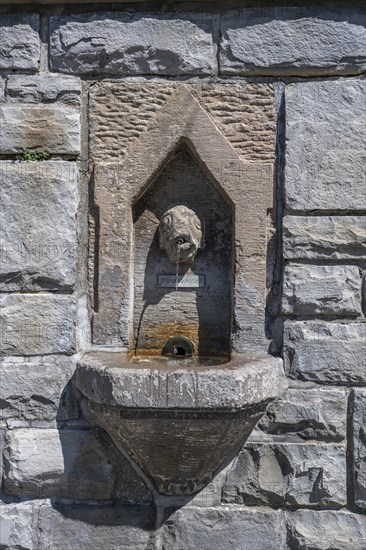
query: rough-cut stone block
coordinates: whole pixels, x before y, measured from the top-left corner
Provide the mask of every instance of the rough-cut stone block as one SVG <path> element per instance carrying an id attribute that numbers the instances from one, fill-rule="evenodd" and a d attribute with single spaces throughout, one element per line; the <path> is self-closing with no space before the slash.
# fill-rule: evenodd
<path id="1" fill-rule="evenodd" d="M 80 79 L 72 76 L 52 74 L 54 75 L 29 75 L 25 76 L 21 75 L 9 75 L 7 81 L 7 99 L 28 103 L 49 102 L 58 101 L 68 104 L 80 106 L 81 100 L 81 96 L 82 88 Z"/>
<path id="2" fill-rule="evenodd" d="M 152 508 L 148 506 L 106 506 L 102 507 L 98 506 L 52 507 L 48 505 L 43 505 L 40 511 L 38 535 L 39 536 L 37 550 L 87 550 L 144 550 L 154 547 L 152 543 L 154 524 L 154 513 Z"/>
<path id="3" fill-rule="evenodd" d="M 73 16 L 51 17 L 51 68 L 67 73 L 92 74 L 96 73 L 111 74 L 161 74 L 166 75 L 209 74 L 214 71 L 214 54 L 210 16 L 203 14 L 191 17 L 168 15 L 163 17 L 147 14 L 135 15 L 124 13 L 112 13 Z"/>
<path id="4" fill-rule="evenodd" d="M 366 259 L 366 218 L 362 216 L 292 216 L 288 215 L 283 218 L 283 233 L 284 255 L 285 259 Z"/>
<path id="5" fill-rule="evenodd" d="M 249 442 L 266 440 L 281 441 L 311 440 L 312 439 L 328 441 L 342 441 L 346 436 L 347 404 L 347 398 L 346 391 L 342 389 L 335 389 L 319 388 L 299 389 L 289 388 L 286 393 L 268 408 L 266 413 L 259 422 L 257 430 L 250 436 Z"/>
<path id="6" fill-rule="evenodd" d="M 290 264 L 286 266 L 284 274 L 282 308 L 283 314 L 311 315 L 315 314 L 348 315 L 355 316 L 361 313 L 361 285 L 362 281 L 359 269 L 355 266 L 319 266 Z"/>
<path id="7" fill-rule="evenodd" d="M 79 112 L 76 108 L 63 106 L 37 105 L 24 105 L 12 103 L 7 103 L 0 106 L 0 154 L 12 154 L 19 153 L 20 149 L 24 148 L 56 154 L 78 155 L 80 151 L 80 117 Z"/>
<path id="8" fill-rule="evenodd" d="M 129 147 L 146 131 L 172 97 L 183 86 L 172 81 L 162 83 L 154 82 L 100 82 L 91 88 L 90 93 L 91 132 L 90 137 L 91 154 L 96 161 L 114 161 L 125 157 Z M 187 86 L 212 118 L 220 130 L 243 159 L 255 161 L 273 161 L 275 153 L 276 125 L 275 92 L 271 85 L 256 83 L 247 84 L 242 82 L 214 83 L 202 81 Z M 233 170 L 232 177 L 239 177 L 238 173 Z M 229 172 L 225 177 L 230 177 Z"/>
<path id="9" fill-rule="evenodd" d="M 24 162 L 2 161 L 0 165 L 0 291 L 46 290 L 63 288 L 68 289 L 73 287 L 76 277 L 77 233 L 76 221 L 78 196 L 78 169 L 75 162 L 54 161 L 40 162 Z"/>
<path id="10" fill-rule="evenodd" d="M 247 510 L 247 508 L 222 506 L 218 508 L 183 508 L 169 517 L 165 524 L 163 534 L 163 550 L 191 550 L 195 548 L 202 550 L 283 550 L 285 546 L 285 529 L 283 521 L 283 516 L 280 512 L 270 511 Z"/>
<path id="11" fill-rule="evenodd" d="M 341 81 L 300 83 L 289 85 L 286 91 L 286 156 L 285 179 L 285 203 L 287 208 L 294 210 L 340 210 L 344 209 L 359 210 L 366 209 L 366 80 L 347 80 Z"/>
<path id="12" fill-rule="evenodd" d="M 20 503 L 18 504 L 0 504 L 0 548 L 3 550 L 36 550 L 36 546 L 33 545 L 33 507 L 31 503 Z"/>
<path id="13" fill-rule="evenodd" d="M 227 74 L 314 75 L 331 73 L 356 74 L 366 69 L 366 11 L 362 9 L 333 9 L 294 7 L 261 7 L 261 8 L 237 10 L 229 13 L 222 18 L 221 32 L 222 36 L 221 43 L 220 63 L 221 73 Z"/>
<path id="14" fill-rule="evenodd" d="M 13 429 L 7 432 L 5 450 L 5 465 L 4 488 L 6 493 L 14 496 L 30 498 L 51 498 L 57 496 L 72 499 L 89 499 L 100 500 L 112 498 L 115 481 L 113 466 L 109 461 L 104 448 L 92 431 L 44 429 L 25 429 Z"/>
<path id="15" fill-rule="evenodd" d="M 366 384 L 366 323 L 356 323 L 344 324 L 338 323 L 310 321 L 301 322 L 285 321 L 284 332 L 284 354 L 285 368 L 289 376 L 306 380 L 310 380 L 321 383 L 340 384 L 352 385 L 353 384 Z"/>
<path id="16" fill-rule="evenodd" d="M 308 443 L 306 444 L 278 444 L 246 445 L 239 455 L 235 465 L 228 475 L 223 490 L 223 501 L 229 503 L 240 503 L 248 505 L 266 505 L 275 507 L 296 505 L 311 507 L 346 506 L 346 449 L 340 446 Z"/>
<path id="17" fill-rule="evenodd" d="M 40 55 L 40 50 L 39 27 L 40 18 L 38 14 L 15 14 L 3 15 L 2 13 L 0 25 L 0 69 L 20 69 L 37 70 L 39 65 Z"/>
<path id="18" fill-rule="evenodd" d="M 354 461 L 353 468 L 355 499 L 355 504 L 361 508 L 366 509 L 366 390 L 356 389 L 358 390 L 354 390 L 353 399 L 353 459 Z"/>
<path id="19" fill-rule="evenodd" d="M 365 516 L 351 513 L 344 511 L 315 511 L 302 510 L 295 512 L 288 512 L 286 515 L 287 519 L 288 539 L 288 550 L 298 549 L 325 550 L 362 550 L 365 548 L 366 534 L 366 520 Z"/>
<path id="20" fill-rule="evenodd" d="M 23 420 L 30 421 L 39 420 L 43 421 L 68 420 L 78 418 L 78 413 L 76 401 L 72 394 L 71 388 L 72 384 L 71 380 L 76 366 L 72 358 L 59 356 L 48 356 L 33 360 L 20 358 L 4 359 L 0 365 L 0 419 L 7 420 Z"/>
<path id="21" fill-rule="evenodd" d="M 75 350 L 75 302 L 73 297 L 67 295 L 35 294 L 0 294 L 0 304 L 3 311 L 0 321 L 0 347 L 3 354 L 8 355 L 36 355 L 58 353 L 65 353 L 72 354 Z"/>

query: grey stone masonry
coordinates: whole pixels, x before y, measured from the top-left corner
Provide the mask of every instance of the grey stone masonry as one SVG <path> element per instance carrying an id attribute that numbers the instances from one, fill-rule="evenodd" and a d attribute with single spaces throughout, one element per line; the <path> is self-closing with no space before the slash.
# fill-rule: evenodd
<path id="1" fill-rule="evenodd" d="M 105 449 L 91 431 L 44 429 L 31 429 L 26 428 L 9 430 L 6 437 L 5 452 L 4 456 L 5 460 L 4 490 L 8 494 L 26 499 L 33 498 L 52 498 L 57 496 L 69 499 L 85 499 L 102 500 L 112 498 L 115 480 L 113 468 L 108 459 Z"/>
<path id="2" fill-rule="evenodd" d="M 330 259 L 366 259 L 366 218 L 362 216 L 294 216 L 286 215 L 283 220 L 283 235 L 284 255 L 286 259 L 317 259 L 325 260 Z"/>
<path id="3" fill-rule="evenodd" d="M 65 73 L 127 75 L 149 74 L 176 75 L 211 74 L 214 70 L 214 54 L 212 34 L 212 23 L 209 15 L 185 16 L 143 14 L 135 15 L 124 13 L 110 13 L 106 12 L 73 16 L 51 17 L 51 40 L 50 47 L 52 68 Z"/>
<path id="4" fill-rule="evenodd" d="M 247 444 L 239 454 L 236 463 L 228 475 L 223 488 L 223 502 L 230 503 L 278 507 L 289 506 L 326 507 L 345 506 L 347 501 L 346 482 L 346 450 L 344 446 L 317 443 L 295 444 Z"/>
<path id="5" fill-rule="evenodd" d="M 8 422 L 15 421 L 43 421 L 68 420 L 78 418 L 78 408 L 71 390 L 71 381 L 75 368 L 75 361 L 71 358 L 56 355 L 36 358 L 24 358 L 20 357 L 3 359 L 0 365 L 0 419 Z"/>
<path id="6" fill-rule="evenodd" d="M 34 355 L 60 353 L 72 354 L 75 350 L 75 301 L 70 295 L 42 294 L 0 294 L 0 305 L 2 309 L 2 317 L 0 321 L 0 348 L 3 355 Z"/>
<path id="7" fill-rule="evenodd" d="M 285 179 L 285 204 L 288 209 L 299 211 L 316 210 L 359 210 L 366 209 L 366 80 L 338 80 L 340 81 L 311 82 L 292 84 L 286 87 L 286 156 Z"/>
<path id="8" fill-rule="evenodd" d="M 250 442 L 259 441 L 301 441 L 313 439 L 323 441 L 341 441 L 345 439 L 346 435 L 347 405 L 347 397 L 346 390 L 339 388 L 309 388 L 305 389 L 289 388 L 283 396 L 269 406 L 266 413 L 259 422 L 257 429 L 253 432 L 249 439 Z"/>
<path id="9" fill-rule="evenodd" d="M 354 74 L 361 73 L 366 67 L 366 13 L 365 9 L 309 7 L 303 7 L 263 7 L 238 10 L 227 13 L 222 19 L 221 32 L 222 36 L 220 58 L 221 73 L 228 74 L 257 75 L 299 75 Z"/>
<path id="10" fill-rule="evenodd" d="M 72 288 L 76 280 L 77 236 L 76 218 L 77 214 L 79 177 L 77 163 L 64 161 L 26 162 L 2 161 L 0 165 L 0 291 L 10 291 L 66 289 Z"/>
<path id="11" fill-rule="evenodd" d="M 109 501 L 114 498 L 130 504 L 145 504 L 151 502 L 151 495 L 143 481 L 138 476 L 126 459 L 117 454 L 107 435 L 103 440 L 96 431 L 87 429 L 39 429 L 20 428 L 7 431 L 5 439 L 4 464 L 4 493 L 21 499 L 42 498 L 62 498 L 71 501 L 89 500 L 98 501 L 102 500 Z"/>
<path id="12" fill-rule="evenodd" d="M 6 550 L 36 550 L 36 547 L 33 542 L 33 529 L 32 524 L 34 507 L 31 502 L 24 503 L 4 505 L 0 504 L 0 548 Z"/>
<path id="13" fill-rule="evenodd" d="M 353 440 L 353 457 L 354 461 L 353 470 L 354 483 L 355 501 L 356 506 L 366 510 L 366 389 L 355 389 L 353 393 L 353 426 L 352 430 Z"/>
<path id="14" fill-rule="evenodd" d="M 37 70 L 39 65 L 40 55 L 40 47 L 39 30 L 40 18 L 38 14 L 27 14 L 13 14 L 5 15 L 1 14 L 0 23 L 0 69 L 16 69 Z"/>
<path id="15" fill-rule="evenodd" d="M 366 384 L 366 323 L 352 323 L 346 324 L 315 321 L 296 322 L 287 320 L 284 325 L 284 361 L 287 374 L 293 377 L 325 384 L 336 384 L 355 385 Z"/>
<path id="16" fill-rule="evenodd" d="M 362 281 L 360 271 L 357 266 L 319 266 L 299 264 L 290 264 L 285 267 L 283 285 L 282 310 L 284 314 L 310 315 L 317 314 L 340 315 L 356 316 L 361 314 L 361 289 Z"/>
<path id="17" fill-rule="evenodd" d="M 7 103 L 0 105 L 0 124 L 1 128 L 0 141 L 0 154 L 15 154 L 20 152 L 21 148 L 43 151 L 54 154 L 62 154 L 76 156 L 80 151 L 80 115 L 78 109 L 59 105 L 41 105 Z"/>
<path id="18" fill-rule="evenodd" d="M 146 506 L 85 506 L 65 507 L 61 506 L 53 507 L 47 503 L 40 507 L 37 550 L 129 550 L 146 550 L 154 547 L 150 541 L 153 540 L 154 514 L 152 507 Z"/>
<path id="19" fill-rule="evenodd" d="M 163 550 L 191 550 L 195 548 L 202 550 L 283 550 L 285 546 L 285 540 L 286 534 L 283 514 L 280 512 L 264 510 L 253 510 L 239 506 L 234 507 L 226 506 L 215 508 L 183 508 L 169 517 L 165 524 L 163 534 Z"/>
<path id="20" fill-rule="evenodd" d="M 286 512 L 288 536 L 288 550 L 298 549 L 325 550 L 363 550 L 365 547 L 366 535 L 366 520 L 365 516 L 351 513 L 344 511 L 319 511 L 299 510 L 298 512 Z"/>
<path id="21" fill-rule="evenodd" d="M 53 75 L 9 75 L 7 81 L 7 93 L 6 98 L 12 101 L 31 103 L 59 101 L 68 104 L 80 106 L 81 102 L 81 95 L 82 91 L 81 80 L 76 77 L 65 75 L 51 74 Z"/>

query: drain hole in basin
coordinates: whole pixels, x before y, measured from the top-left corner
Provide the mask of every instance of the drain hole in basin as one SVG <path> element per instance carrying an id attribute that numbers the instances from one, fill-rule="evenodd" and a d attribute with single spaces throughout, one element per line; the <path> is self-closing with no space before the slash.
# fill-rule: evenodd
<path id="1" fill-rule="evenodd" d="M 162 350 L 162 354 L 169 357 L 176 358 L 188 358 L 193 356 L 194 352 L 194 346 L 193 342 L 186 337 L 182 336 L 176 336 L 169 339 L 165 344 Z"/>
<path id="2" fill-rule="evenodd" d="M 186 351 L 183 347 L 179 346 L 175 348 L 173 352 L 175 356 L 182 357 L 184 357 L 186 353 Z"/>

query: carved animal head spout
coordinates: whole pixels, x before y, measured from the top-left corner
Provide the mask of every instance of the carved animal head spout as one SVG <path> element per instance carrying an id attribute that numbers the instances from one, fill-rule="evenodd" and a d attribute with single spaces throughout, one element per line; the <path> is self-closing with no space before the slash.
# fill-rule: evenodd
<path id="1" fill-rule="evenodd" d="M 197 252 L 204 247 L 203 238 L 203 232 L 201 220 L 194 211 L 183 205 L 177 205 L 168 209 L 162 216 L 159 227 L 160 246 L 167 254 L 171 262 L 175 264 L 179 263 L 190 264 L 194 262 Z"/>

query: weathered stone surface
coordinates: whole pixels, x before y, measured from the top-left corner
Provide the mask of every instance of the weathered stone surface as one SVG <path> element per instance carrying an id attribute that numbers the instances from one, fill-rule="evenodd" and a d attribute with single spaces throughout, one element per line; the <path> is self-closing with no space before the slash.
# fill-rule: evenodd
<path id="1" fill-rule="evenodd" d="M 311 315 L 315 314 L 348 315 L 355 316 L 361 313 L 361 285 L 362 281 L 359 268 L 355 266 L 319 266 L 290 264 L 285 267 L 283 286 L 282 310 L 284 314 Z"/>
<path id="2" fill-rule="evenodd" d="M 259 440 L 288 441 L 305 440 L 342 441 L 346 436 L 347 404 L 347 395 L 345 390 L 339 389 L 318 388 L 300 389 L 289 388 L 284 395 L 268 407 L 267 411 L 260 421 L 257 428 L 250 437 L 250 443 Z"/>
<path id="3" fill-rule="evenodd" d="M 222 17 L 221 34 L 220 72 L 224 74 L 240 74 L 315 75 L 331 73 L 356 74 L 366 69 L 366 32 L 365 28 L 366 12 L 362 9 L 340 9 L 309 8 L 302 7 L 264 7 L 232 11 Z"/>
<path id="4" fill-rule="evenodd" d="M 366 208 L 366 126 L 365 122 L 366 102 L 366 80 L 348 80 L 342 81 L 301 83 L 289 85 L 286 91 L 286 156 L 285 179 L 285 199 L 286 207 L 292 210 L 338 210 L 345 209 L 360 210 Z"/>
<path id="5" fill-rule="evenodd" d="M 70 499 L 86 499 L 101 500 L 113 498 L 115 479 L 113 468 L 102 445 L 92 431 L 44 429 L 24 429 L 9 430 L 6 435 L 4 488 L 6 493 L 15 496 L 30 498 L 50 498 L 58 496 Z"/>
<path id="6" fill-rule="evenodd" d="M 142 82 L 137 83 L 132 81 L 127 83 L 98 83 L 90 89 L 91 123 L 90 145 L 93 158 L 98 161 L 117 160 L 125 157 L 128 149 L 153 123 L 159 112 L 182 85 L 171 82 L 158 83 Z M 207 111 L 221 131 L 243 159 L 255 161 L 273 161 L 275 152 L 276 126 L 275 94 L 272 85 L 253 83 L 249 84 L 241 82 L 229 83 L 207 83 L 203 82 L 186 85 Z M 233 169 L 231 176 L 239 179 L 240 174 Z M 228 171 L 228 167 L 223 167 L 224 172 Z M 231 175 L 227 172 L 226 177 Z"/>
<path id="7" fill-rule="evenodd" d="M 155 340 L 148 348 L 161 349 L 176 323 L 177 302 L 171 291 L 163 291 L 158 300 L 152 292 L 159 263 L 167 275 L 174 266 L 162 264 L 162 255 L 155 251 L 154 235 L 159 221 L 159 215 L 172 203 L 183 201 L 187 206 L 197 204 L 207 212 L 207 195 L 216 192 L 217 186 L 227 200 L 220 200 L 214 217 L 213 209 L 207 215 L 207 227 L 213 236 L 205 250 L 210 252 L 200 257 L 200 270 L 215 274 L 205 292 L 184 292 L 179 313 L 185 317 L 179 328 L 181 334 L 198 341 L 199 326 L 197 311 L 201 314 L 201 337 L 212 346 L 218 342 L 217 334 L 228 336 L 230 330 L 228 308 L 231 298 L 228 293 L 233 282 L 229 268 L 231 261 L 221 262 L 219 271 L 215 259 L 232 256 L 231 242 L 226 232 L 235 232 L 237 252 L 235 284 L 233 290 L 235 301 L 234 321 L 236 328 L 233 347 L 238 352 L 267 350 L 268 346 L 264 331 L 266 292 L 267 212 L 273 208 L 273 164 L 268 162 L 243 162 L 234 146 L 195 96 L 193 88 L 176 84 L 169 98 L 158 99 L 156 85 L 143 83 L 144 97 L 149 93 L 157 103 L 166 102 L 155 115 L 155 108 L 145 132 L 139 127 L 136 135 L 131 135 L 131 127 L 124 140 L 121 133 L 105 134 L 104 148 L 114 149 L 115 137 L 127 147 L 123 163 L 96 165 L 94 203 L 99 209 L 99 271 L 93 327 L 93 342 L 99 344 L 135 347 L 140 315 L 142 328 L 145 319 L 153 319 Z M 134 245 L 132 227 L 135 221 L 136 235 L 138 222 L 142 214 L 137 207 L 142 209 L 148 224 L 144 229 L 144 255 L 134 257 L 138 247 Z M 154 202 L 150 210 L 135 198 L 147 199 L 146 189 L 152 176 L 164 200 Z M 151 263 L 155 257 L 154 269 L 148 272 L 152 275 L 144 280 L 141 265 L 149 259 Z M 236 216 L 232 224 L 227 223 L 232 215 L 230 204 L 235 204 L 238 211 L 246 212 L 246 216 Z M 107 96 L 103 93 L 99 112 L 106 108 Z M 247 104 L 239 98 L 238 117 Z M 133 130 L 141 115 L 134 109 L 136 117 L 132 123 Z M 222 221 L 223 205 L 229 213 Z M 218 285 L 223 297 L 216 299 Z M 217 329 L 219 323 L 227 327 L 226 331 Z M 155 307 L 145 307 L 151 298 Z M 219 107 L 225 109 L 227 95 Z M 134 305 L 132 301 L 131 288 L 134 287 Z M 91 125 L 95 125 L 95 117 L 91 115 Z M 133 279 L 131 265 L 136 266 Z M 126 93 L 125 82 L 120 87 Z M 130 214 L 134 204 L 134 219 Z M 134 308 L 134 320 L 129 319 Z M 202 181 L 202 186 L 197 186 L 196 181 Z M 165 185 L 168 192 L 162 193 Z M 264 101 L 268 108 L 268 97 Z"/>
<path id="8" fill-rule="evenodd" d="M 129 361 L 128 354 L 120 353 L 97 352 L 85 354 L 79 361 L 76 376 L 76 383 L 79 390 L 90 400 L 106 406 L 133 409 L 163 409 L 229 410 L 239 410 L 251 405 L 255 405 L 275 399 L 286 389 L 286 380 L 283 374 L 282 360 L 268 355 L 244 354 L 235 354 L 228 363 L 223 360 L 201 362 L 197 359 L 166 360 L 162 357 L 152 358 L 146 360 L 142 357 L 140 361 Z"/>
<path id="9" fill-rule="evenodd" d="M 0 365 L 0 419 L 5 420 L 26 420 L 30 421 L 39 420 L 47 421 L 62 420 L 69 420 L 78 418 L 78 410 L 75 398 L 72 394 L 70 380 L 74 374 L 75 364 L 72 358 L 59 356 L 48 356 L 33 360 L 19 358 L 3 359 Z"/>
<path id="10" fill-rule="evenodd" d="M 81 102 L 81 98 L 82 88 L 80 79 L 72 76 L 52 74 L 53 75 L 29 75 L 25 76 L 21 75 L 9 75 L 7 81 L 7 98 L 13 101 L 18 101 L 27 103 L 50 102 L 59 101 L 63 103 L 80 106 Z"/>
<path id="11" fill-rule="evenodd" d="M 365 516 L 351 513 L 344 511 L 313 511 L 301 510 L 296 512 L 290 512 L 286 513 L 288 533 L 288 550 L 298 549 L 325 550 L 361 550 L 365 548 L 366 534 L 366 520 Z"/>
<path id="12" fill-rule="evenodd" d="M 283 516 L 280 512 L 251 510 L 246 508 L 222 506 L 218 508 L 183 508 L 170 516 L 165 523 L 163 534 L 163 550 L 191 550 L 196 547 L 202 550 L 256 550 L 283 550 L 285 546 L 285 527 L 283 521 Z"/>
<path id="13" fill-rule="evenodd" d="M 3 15 L 2 13 L 0 27 L 0 69 L 22 69 L 37 70 L 39 65 L 40 55 L 40 47 L 39 30 L 40 16 L 37 14 L 21 14 Z"/>
<path id="14" fill-rule="evenodd" d="M 72 288 L 76 279 L 77 231 L 76 222 L 78 199 L 78 169 L 75 162 L 54 161 L 40 162 L 23 162 L 1 161 L 0 169 L 0 291 L 15 291 Z"/>
<path id="15" fill-rule="evenodd" d="M 235 356 L 229 362 L 220 366 L 216 364 L 201 365 L 197 359 L 180 360 L 150 359 L 148 369 L 143 357 L 141 363 L 129 363 L 127 354 L 117 353 L 90 353 L 79 359 L 76 376 L 78 388 L 88 400 L 83 405 L 83 414 L 91 422 L 106 430 L 116 445 L 125 449 L 155 485 L 159 492 L 171 495 L 193 494 L 204 487 L 213 477 L 214 473 L 233 457 L 245 442 L 269 402 L 286 388 L 281 365 L 275 357 Z"/>
<path id="16" fill-rule="evenodd" d="M 353 458 L 354 462 L 353 467 L 355 502 L 356 505 L 361 508 L 366 509 L 366 390 L 358 389 L 353 392 L 353 426 L 352 430 L 353 440 Z"/>
<path id="17" fill-rule="evenodd" d="M 80 117 L 79 112 L 76 108 L 63 106 L 37 105 L 23 105 L 12 103 L 0 105 L 0 123 L 1 127 L 0 142 L 0 154 L 13 154 L 18 153 L 22 147 L 33 150 L 43 151 L 56 154 L 78 155 L 80 151 Z"/>
<path id="18" fill-rule="evenodd" d="M 366 259 L 366 220 L 364 216 L 285 216 L 283 220 L 283 234 L 284 256 L 287 259 Z"/>
<path id="19" fill-rule="evenodd" d="M 109 74 L 161 74 L 165 75 L 210 74 L 214 71 L 214 56 L 210 15 L 201 14 L 200 16 L 166 15 L 162 17 L 150 14 L 135 15 L 124 13 L 107 13 L 75 16 L 51 17 L 51 68 L 67 73 L 92 74 L 98 73 Z"/>
<path id="20" fill-rule="evenodd" d="M 309 321 L 301 322 L 285 321 L 284 332 L 284 352 L 285 369 L 289 376 L 306 380 L 312 380 L 319 383 L 342 384 L 366 384 L 366 323 L 352 323 L 346 324 L 326 322 Z"/>
<path id="21" fill-rule="evenodd" d="M 223 501 L 229 503 L 240 503 L 248 505 L 266 505 L 275 507 L 299 505 L 310 507 L 345 506 L 346 502 L 346 449 L 340 446 L 309 443 L 305 444 L 265 444 L 261 445 L 249 444 L 239 453 L 236 464 L 228 474 L 223 490 Z"/>
<path id="22" fill-rule="evenodd" d="M 10 504 L 4 505 L 0 504 L 0 548 L 3 550 L 36 550 L 36 548 L 33 544 L 33 528 L 32 524 L 33 518 L 33 507 L 31 503 L 21 503 L 17 504 Z"/>
<path id="23" fill-rule="evenodd" d="M 34 355 L 58 353 L 65 353 L 72 354 L 75 350 L 75 302 L 72 296 L 64 295 L 38 294 L 0 294 L 0 304 L 3 310 L 0 325 L 0 332 L 1 352 L 5 355 Z"/>
<path id="24" fill-rule="evenodd" d="M 72 550 L 145 550 L 152 546 L 154 523 L 154 513 L 152 508 L 147 506 L 142 507 L 136 506 L 98 506 L 52 507 L 48 505 L 43 505 L 40 511 L 38 536 L 39 535 L 37 550 Z"/>

